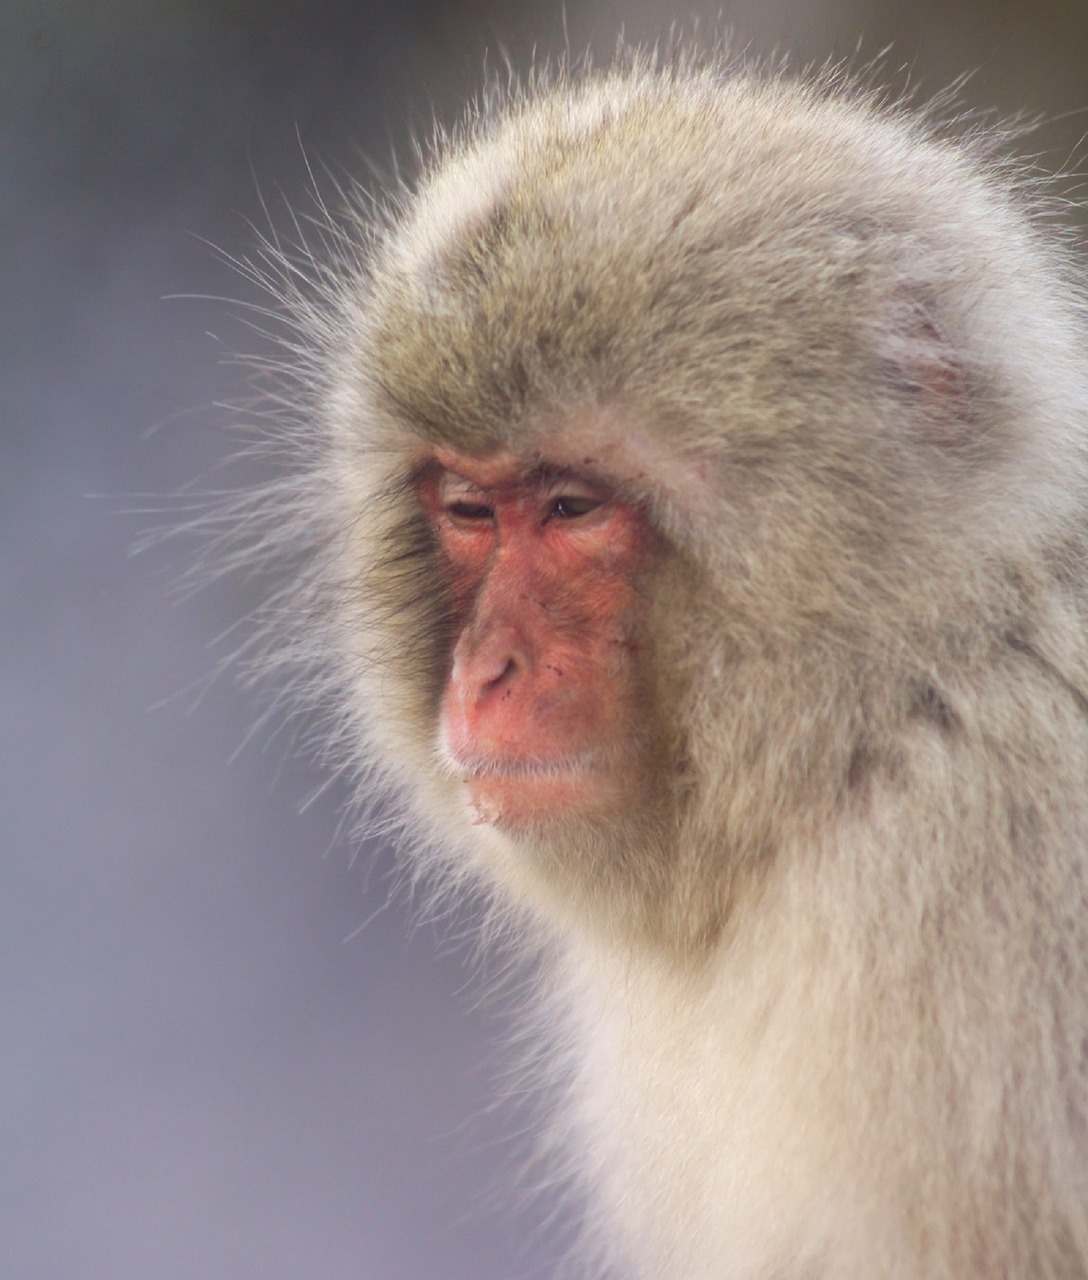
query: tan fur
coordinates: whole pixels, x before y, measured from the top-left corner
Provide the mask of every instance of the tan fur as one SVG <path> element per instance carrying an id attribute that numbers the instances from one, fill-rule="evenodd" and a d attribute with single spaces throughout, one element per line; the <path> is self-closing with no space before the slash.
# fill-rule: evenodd
<path id="1" fill-rule="evenodd" d="M 1085 642 L 1085 430 L 1088 423 L 1088 350 L 1068 255 L 1028 191 L 985 147 L 828 77 L 812 82 L 690 63 L 660 70 L 637 58 L 611 73 L 547 80 L 492 104 L 438 150 L 419 185 L 369 231 L 339 230 L 351 267 L 323 275 L 317 296 L 297 302 L 307 348 L 308 442 L 288 544 L 305 549 L 304 589 L 291 609 L 336 741 L 365 788 L 399 795 L 420 845 L 448 877 L 476 876 L 549 937 L 576 1064 L 571 1109 L 605 1255 L 622 1273 L 658 1280 L 1047 1278 L 1088 1276 L 1088 647 Z M 633 789 L 628 820 L 601 831 L 560 826 L 521 847 L 473 820 L 436 748 L 435 710 L 453 646 L 433 549 L 407 480 L 432 445 L 556 458 L 600 475 L 648 512 L 662 543 L 647 581 L 643 658 L 655 676 L 645 722 L 658 785 Z"/>

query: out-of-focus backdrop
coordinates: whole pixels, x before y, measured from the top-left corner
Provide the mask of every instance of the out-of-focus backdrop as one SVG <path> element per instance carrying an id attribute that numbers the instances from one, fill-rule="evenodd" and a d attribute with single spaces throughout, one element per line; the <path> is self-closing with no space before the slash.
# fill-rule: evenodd
<path id="1" fill-rule="evenodd" d="M 307 157 L 334 172 L 380 170 L 394 152 L 411 164 L 410 133 L 456 117 L 490 63 L 589 47 L 606 57 L 622 27 L 629 40 L 657 40 L 675 22 L 719 31 L 719 0 L 689 8 L 654 0 L 625 4 L 512 0 L 3 0 L 0 28 L 0 1276 L 26 1280 L 505 1280 L 552 1274 L 566 1228 L 510 1190 L 529 1143 L 517 1110 L 491 1101 L 510 1090 L 503 1000 L 479 1000 L 491 976 L 455 938 L 466 921 L 412 926 L 411 905 L 390 890 L 390 854 L 337 836 L 342 794 L 268 729 L 249 735 L 262 707 L 229 677 L 207 680 L 232 641 L 215 642 L 253 604 L 248 583 L 227 581 L 180 604 L 171 601 L 191 550 L 177 542 L 129 555 L 166 495 L 215 486 L 217 464 L 235 448 L 221 402 L 244 391 L 231 354 L 260 347 L 237 310 L 214 299 L 258 297 L 215 251 L 244 256 L 261 228 L 308 201 Z M 1083 166 L 1088 115 L 1088 4 L 1075 0 L 740 0 L 724 9 L 736 45 L 806 61 L 881 53 L 893 82 L 932 93 L 969 71 L 964 104 L 1046 118 L 1025 143 L 1049 167 Z"/>

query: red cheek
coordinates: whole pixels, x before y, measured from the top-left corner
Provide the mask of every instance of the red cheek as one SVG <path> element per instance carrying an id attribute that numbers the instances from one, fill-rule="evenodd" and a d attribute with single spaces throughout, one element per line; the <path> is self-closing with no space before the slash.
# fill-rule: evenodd
<path id="1" fill-rule="evenodd" d="M 462 545 L 452 546 L 443 538 L 441 545 L 443 568 L 453 607 L 456 631 L 459 635 L 472 610 L 473 603 L 479 593 L 486 574 L 491 545 Z"/>

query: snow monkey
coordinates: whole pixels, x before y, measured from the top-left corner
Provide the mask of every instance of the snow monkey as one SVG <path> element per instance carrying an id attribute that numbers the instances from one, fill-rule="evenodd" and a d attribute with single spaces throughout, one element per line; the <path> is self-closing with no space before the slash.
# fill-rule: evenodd
<path id="1" fill-rule="evenodd" d="M 1088 374 L 1084 308 L 1069 248 L 1036 190 L 987 138 L 824 75 L 633 57 L 608 70 L 547 75 L 487 100 L 459 131 L 438 140 L 421 176 L 376 214 L 360 207 L 329 231 L 333 250 L 295 291 L 299 458 L 266 522 L 269 543 L 302 562 L 281 614 L 286 662 L 302 658 L 339 754 L 365 791 L 394 806 L 434 878 L 475 881 L 545 956 L 573 1078 L 566 1099 L 603 1269 L 643 1280 L 1067 1280 L 1088 1275 Z"/>

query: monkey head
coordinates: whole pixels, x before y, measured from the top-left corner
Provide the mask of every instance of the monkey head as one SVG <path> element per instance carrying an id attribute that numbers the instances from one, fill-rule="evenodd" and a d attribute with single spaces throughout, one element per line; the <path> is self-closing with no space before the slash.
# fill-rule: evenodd
<path id="1" fill-rule="evenodd" d="M 898 768 L 902 725 L 926 705 L 955 720 L 953 691 L 929 697 L 958 653 L 989 644 L 1019 607 L 1007 583 L 1068 522 L 1081 447 L 1064 426 L 1081 383 L 1061 265 L 967 149 L 855 93 L 739 73 L 650 74 L 639 68 L 530 93 L 455 137 L 333 294 L 332 311 L 316 325 L 323 509 L 331 514 L 325 579 L 351 753 L 420 799 L 446 846 L 461 841 L 525 875 L 545 867 L 558 897 L 577 905 L 631 891 L 641 919 L 697 918 L 696 932 L 714 931 L 738 885 L 738 872 L 865 795 L 859 776 Z"/>

